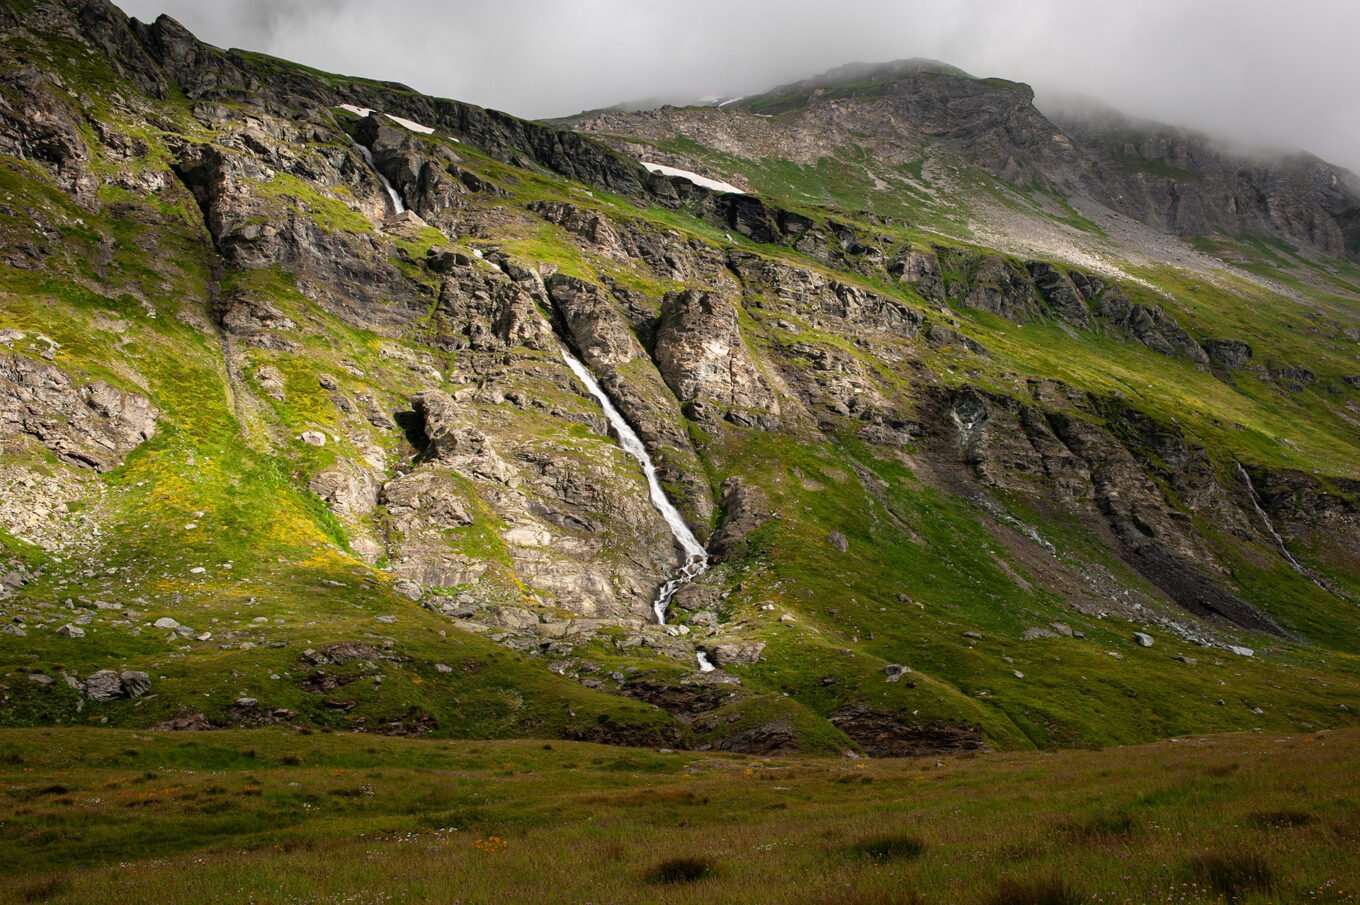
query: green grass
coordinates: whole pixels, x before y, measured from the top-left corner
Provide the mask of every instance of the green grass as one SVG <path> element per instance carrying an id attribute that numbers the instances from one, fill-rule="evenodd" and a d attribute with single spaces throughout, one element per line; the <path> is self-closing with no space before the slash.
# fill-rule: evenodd
<path id="1" fill-rule="evenodd" d="M 1360 830 L 1360 804 L 1341 791 L 1359 767 L 1355 731 L 1283 736 L 1251 733 L 1094 751 L 872 762 L 806 758 L 774 760 L 714 754 L 670 754 L 560 742 L 441 742 L 274 730 L 191 733 L 49 730 L 4 730 L 0 769 L 1 901 L 71 903 L 120 900 L 190 902 L 226 896 L 254 901 L 369 901 L 400 890 L 407 901 L 680 902 L 784 903 L 1177 901 L 1190 903 L 1353 902 L 1360 876 L 1350 855 Z M 1256 816 L 1289 812 L 1288 820 Z"/>

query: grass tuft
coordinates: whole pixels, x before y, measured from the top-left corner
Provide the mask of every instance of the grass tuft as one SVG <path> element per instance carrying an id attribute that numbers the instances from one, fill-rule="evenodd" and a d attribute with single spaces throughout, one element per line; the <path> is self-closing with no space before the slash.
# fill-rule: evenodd
<path id="1" fill-rule="evenodd" d="M 683 856 L 665 860 L 656 866 L 648 875 L 649 881 L 656 884 L 676 885 L 696 882 L 712 875 L 716 870 L 716 864 L 712 859 L 705 856 Z"/>
<path id="2" fill-rule="evenodd" d="M 1237 851 L 1221 851 L 1201 854 L 1188 863 L 1190 874 L 1207 883 L 1231 903 L 1237 902 L 1253 892 L 1270 892 L 1274 887 L 1275 883 L 1272 871 L 1263 857 L 1255 852 Z"/>
<path id="3" fill-rule="evenodd" d="M 1061 876 L 1030 880 L 1008 879 L 1003 881 L 989 901 L 990 905 L 1080 905 L 1085 901 L 1085 897 L 1071 886 Z"/>
<path id="4" fill-rule="evenodd" d="M 1248 823 L 1258 828 L 1265 829 L 1288 829 L 1306 826 L 1315 823 L 1317 818 L 1308 812 L 1285 809 L 1287 810 L 1251 813 L 1247 819 Z"/>
<path id="5" fill-rule="evenodd" d="M 1139 831 L 1138 823 L 1130 815 L 1121 813 L 1094 815 L 1081 820 L 1067 822 L 1061 825 L 1061 833 L 1069 842 L 1079 845 L 1095 845 L 1108 844 L 1124 841 Z"/>
<path id="6" fill-rule="evenodd" d="M 914 837 L 898 834 L 889 834 L 863 839 L 849 846 L 844 850 L 851 856 L 881 864 L 898 861 L 913 860 L 921 855 L 925 847 L 924 843 Z"/>

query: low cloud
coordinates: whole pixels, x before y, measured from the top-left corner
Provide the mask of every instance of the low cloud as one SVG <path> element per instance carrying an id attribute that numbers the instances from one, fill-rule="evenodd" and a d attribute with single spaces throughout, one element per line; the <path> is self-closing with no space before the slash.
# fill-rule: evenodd
<path id="1" fill-rule="evenodd" d="M 1138 116 L 1189 126 L 1241 142 L 1306 150 L 1360 171 L 1360 57 L 1354 46 L 1360 31 L 1360 4 L 1335 0 L 1113 0 L 1033 0 L 1022 5 L 1011 0 L 863 0 L 850 8 L 817 0 L 695 0 L 665 3 L 612 0 L 235 0 L 122 0 L 125 11 L 147 21 L 166 11 L 212 44 L 257 50 L 328 70 L 405 82 L 427 93 L 458 98 L 531 118 L 548 117 L 644 98 L 675 100 L 756 92 L 849 62 L 931 56 L 978 74 L 1030 82 L 1043 97 L 1079 91 Z"/>

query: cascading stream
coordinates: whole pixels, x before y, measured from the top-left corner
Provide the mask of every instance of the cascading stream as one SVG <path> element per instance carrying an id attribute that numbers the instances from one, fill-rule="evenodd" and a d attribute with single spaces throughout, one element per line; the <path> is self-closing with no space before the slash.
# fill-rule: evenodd
<path id="1" fill-rule="evenodd" d="M 562 346 L 561 355 L 571 370 L 585 385 L 591 396 L 595 398 L 618 436 L 619 445 L 642 465 L 652 504 L 662 516 L 685 555 L 685 561 L 662 586 L 653 604 L 653 608 L 659 624 L 665 624 L 668 605 L 677 591 L 705 571 L 708 565 L 707 552 L 690 530 L 678 511 L 666 495 L 657 478 L 655 466 L 640 438 L 619 412 L 592 373 L 586 366 Z"/>
<path id="2" fill-rule="evenodd" d="M 390 200 L 393 210 L 393 216 L 406 212 L 406 207 L 402 198 L 389 181 L 376 167 L 371 150 L 356 141 L 355 146 L 385 190 Z"/>
<path id="3" fill-rule="evenodd" d="M 1237 473 L 1244 483 L 1256 513 L 1273 540 L 1279 551 L 1294 569 L 1298 573 L 1311 578 L 1287 548 L 1282 537 L 1275 528 L 1272 521 L 1261 505 L 1260 499 L 1249 474 L 1240 463 L 1236 463 Z"/>
<path id="4" fill-rule="evenodd" d="M 1310 581 L 1320 589 L 1336 596 L 1342 596 L 1325 582 L 1321 580 L 1304 567 L 1288 550 L 1281 535 L 1277 531 L 1270 517 L 1263 507 L 1250 475 L 1239 462 L 1236 466 L 1238 475 L 1244 483 L 1256 513 L 1275 543 L 1279 551 L 1296 572 Z"/>

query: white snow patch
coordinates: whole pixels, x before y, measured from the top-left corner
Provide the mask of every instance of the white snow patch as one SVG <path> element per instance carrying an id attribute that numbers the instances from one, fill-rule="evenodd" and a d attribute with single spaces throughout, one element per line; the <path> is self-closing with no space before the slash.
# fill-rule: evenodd
<path id="1" fill-rule="evenodd" d="M 737 102 L 743 100 L 745 96 L 739 96 L 723 101 L 717 105 L 719 108 L 724 107 Z"/>
<path id="2" fill-rule="evenodd" d="M 417 122 L 390 114 L 382 114 L 393 122 L 411 131 L 423 134 L 433 134 L 435 130 L 431 127 L 426 126 Z M 337 109 L 342 109 L 362 117 L 366 117 L 378 111 L 349 104 L 338 105 Z"/>
<path id="3" fill-rule="evenodd" d="M 434 129 L 414 121 L 389 114 L 384 114 L 389 119 L 408 130 L 423 134 L 433 134 Z"/>
<path id="4" fill-rule="evenodd" d="M 718 192 L 726 193 L 745 194 L 744 191 L 728 183 L 702 176 L 693 172 L 648 161 L 641 161 L 642 165 L 651 172 L 671 176 L 678 176 L 686 179 L 697 185 Z"/>

